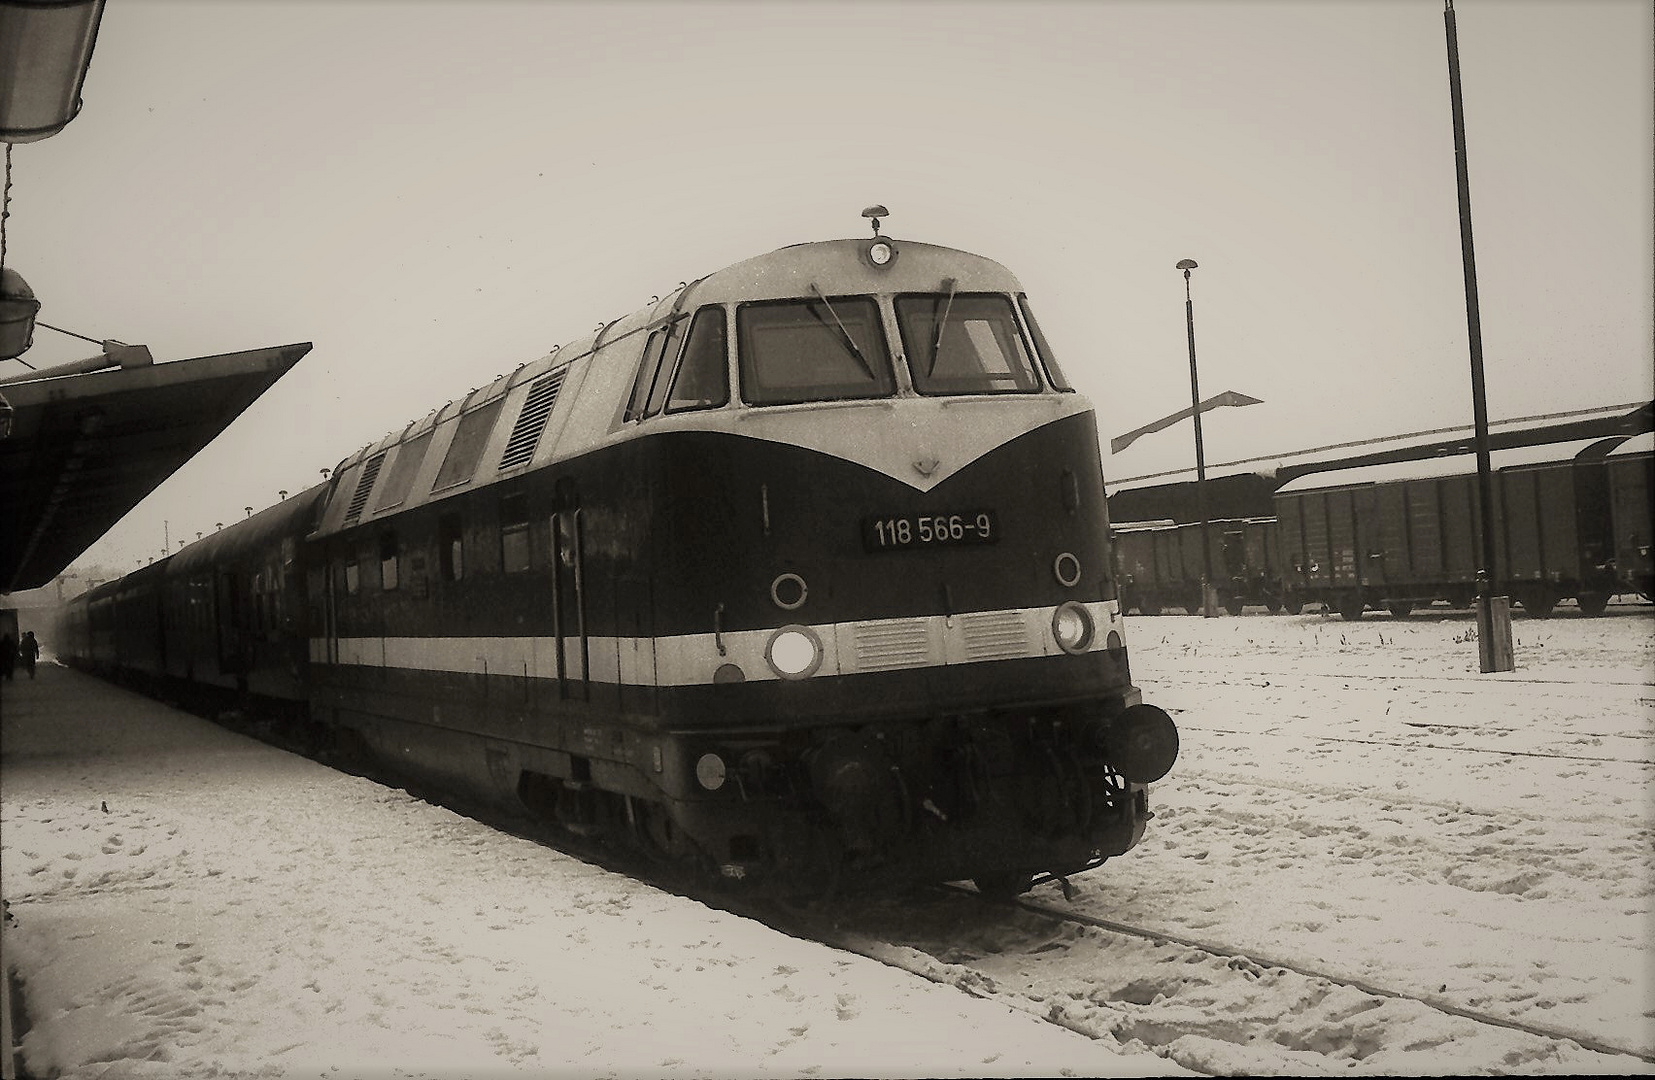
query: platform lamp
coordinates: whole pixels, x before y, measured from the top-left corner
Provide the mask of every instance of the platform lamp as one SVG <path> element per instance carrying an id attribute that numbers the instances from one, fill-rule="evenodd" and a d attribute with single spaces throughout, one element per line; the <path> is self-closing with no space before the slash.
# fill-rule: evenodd
<path id="1" fill-rule="evenodd" d="M 36 318 L 40 305 L 33 292 L 21 275 L 11 268 L 0 266 L 0 360 L 10 360 L 20 356 L 30 348 Z"/>
<path id="2" fill-rule="evenodd" d="M 12 145 L 39 141 L 60 132 L 79 113 L 83 88 L 104 6 L 104 0 L 0 0 L 0 142 L 5 143 L 4 201 L 0 203 L 0 360 L 16 359 L 29 348 L 39 303 L 19 273 L 5 266 L 5 220 L 9 215 Z"/>

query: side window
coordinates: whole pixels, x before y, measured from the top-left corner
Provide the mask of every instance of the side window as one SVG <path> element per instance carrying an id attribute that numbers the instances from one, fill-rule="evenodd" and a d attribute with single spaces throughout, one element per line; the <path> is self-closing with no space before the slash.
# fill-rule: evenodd
<path id="1" fill-rule="evenodd" d="M 624 421 L 636 420 L 642 416 L 655 371 L 658 367 L 667 331 L 662 327 L 652 331 L 646 341 L 627 407 L 623 417 Z"/>
<path id="2" fill-rule="evenodd" d="M 433 486 L 434 491 L 470 481 L 501 410 L 504 398 L 499 397 L 460 416 L 457 428 Z"/>
<path id="3" fill-rule="evenodd" d="M 386 533 L 381 535 L 379 543 L 379 554 L 381 577 L 381 587 L 385 590 L 393 590 L 398 588 L 399 580 L 398 553 L 397 542 L 394 533 Z"/>
<path id="4" fill-rule="evenodd" d="M 725 313 L 721 307 L 709 306 L 701 309 L 694 318 L 666 407 L 669 412 L 719 407 L 725 405 L 729 399 Z"/>
<path id="5" fill-rule="evenodd" d="M 457 514 L 444 514 L 439 519 L 439 557 L 441 578 L 446 581 L 459 581 L 464 577 L 463 538 L 463 529 L 461 517 Z"/>
<path id="6" fill-rule="evenodd" d="M 1045 369 L 1050 386 L 1062 392 L 1074 392 L 1074 388 L 1067 380 L 1060 368 L 1054 354 L 1036 320 L 1026 295 L 1019 294 L 1018 303 L 1033 340 L 1034 346 Z"/>
<path id="7" fill-rule="evenodd" d="M 664 406 L 679 352 L 683 342 L 687 319 L 678 319 L 671 324 L 664 347 L 660 363 L 654 378 L 644 413 L 645 418 L 658 415 Z"/>
<path id="8" fill-rule="evenodd" d="M 505 573 L 518 573 L 530 570 L 531 550 L 527 498 L 525 494 L 515 494 L 502 498 L 500 505 L 500 527 L 502 567 Z"/>
<path id="9" fill-rule="evenodd" d="M 356 595 L 360 589 L 360 577 L 358 564 L 354 559 L 346 563 L 344 569 L 344 582 L 347 595 Z"/>
<path id="10" fill-rule="evenodd" d="M 622 420 L 635 421 L 659 411 L 659 396 L 664 394 L 664 385 L 658 392 L 657 383 L 665 383 L 670 376 L 670 368 L 681 340 L 684 322 L 683 318 L 677 318 L 651 332 L 646 342 L 627 408 Z M 654 409 L 649 407 L 653 401 Z"/>

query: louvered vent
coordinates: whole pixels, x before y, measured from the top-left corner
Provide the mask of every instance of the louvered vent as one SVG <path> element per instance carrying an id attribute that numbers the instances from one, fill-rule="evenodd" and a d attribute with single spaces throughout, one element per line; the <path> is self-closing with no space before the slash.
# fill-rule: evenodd
<path id="1" fill-rule="evenodd" d="M 384 452 L 369 459 L 365 465 L 355 491 L 348 506 L 343 524 L 347 527 L 358 523 L 379 473 L 384 460 Z"/>
<path id="2" fill-rule="evenodd" d="M 1028 627 L 1020 611 L 968 613 L 960 618 L 967 661 L 999 660 L 1029 655 Z"/>
<path id="3" fill-rule="evenodd" d="M 532 385 L 503 452 L 499 466 L 501 471 L 525 464 L 532 459 L 566 373 L 566 369 L 541 377 Z"/>
<path id="4" fill-rule="evenodd" d="M 926 622 L 922 619 L 896 620 L 854 623 L 854 646 L 858 671 L 877 671 L 923 666 L 929 658 L 930 645 Z"/>

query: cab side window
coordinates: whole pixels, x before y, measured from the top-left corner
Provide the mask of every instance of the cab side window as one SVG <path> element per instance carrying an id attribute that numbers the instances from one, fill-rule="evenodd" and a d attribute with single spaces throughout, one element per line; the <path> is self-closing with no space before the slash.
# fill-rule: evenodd
<path id="1" fill-rule="evenodd" d="M 678 349 L 682 342 L 686 318 L 678 317 L 653 331 L 647 339 L 629 403 L 623 419 L 627 421 L 636 421 L 660 412 Z"/>
<path id="2" fill-rule="evenodd" d="M 395 533 L 385 533 L 379 537 L 379 556 L 381 576 L 381 587 L 385 590 L 396 590 L 399 586 L 399 551 Z"/>
<path id="3" fill-rule="evenodd" d="M 452 582 L 461 580 L 465 574 L 462 518 L 457 514 L 444 514 L 439 519 L 439 564 L 440 574 L 443 580 Z"/>
<path id="4" fill-rule="evenodd" d="M 671 412 L 720 407 L 728 403 L 729 393 L 727 358 L 727 335 L 724 310 L 716 305 L 701 309 L 694 317 L 665 410 Z"/>
<path id="5" fill-rule="evenodd" d="M 527 496 L 521 493 L 503 497 L 500 502 L 500 530 L 502 567 L 505 573 L 519 573 L 530 569 L 531 559 L 530 529 Z"/>

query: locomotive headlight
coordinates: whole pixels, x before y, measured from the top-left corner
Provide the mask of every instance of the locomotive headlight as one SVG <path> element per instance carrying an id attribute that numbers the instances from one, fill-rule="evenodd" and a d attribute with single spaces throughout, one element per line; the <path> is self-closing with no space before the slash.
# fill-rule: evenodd
<path id="1" fill-rule="evenodd" d="M 765 659 L 775 673 L 785 679 L 804 679 L 814 674 L 822 662 L 823 652 L 821 641 L 810 628 L 799 625 L 781 627 L 771 635 L 765 649 Z"/>
<path id="2" fill-rule="evenodd" d="M 1090 644 L 1094 633 L 1094 625 L 1090 613 L 1081 604 L 1071 601 L 1058 606 L 1053 614 L 1052 625 L 1054 637 L 1060 648 L 1072 654 L 1084 653 Z"/>
<path id="3" fill-rule="evenodd" d="M 708 791 L 716 791 L 722 787 L 727 777 L 727 765 L 717 753 L 707 752 L 699 758 L 696 765 L 696 777 L 699 784 Z"/>
<path id="4" fill-rule="evenodd" d="M 897 252 L 893 244 L 886 237 L 876 237 L 862 248 L 863 257 L 867 263 L 878 269 L 886 269 L 896 260 Z"/>

